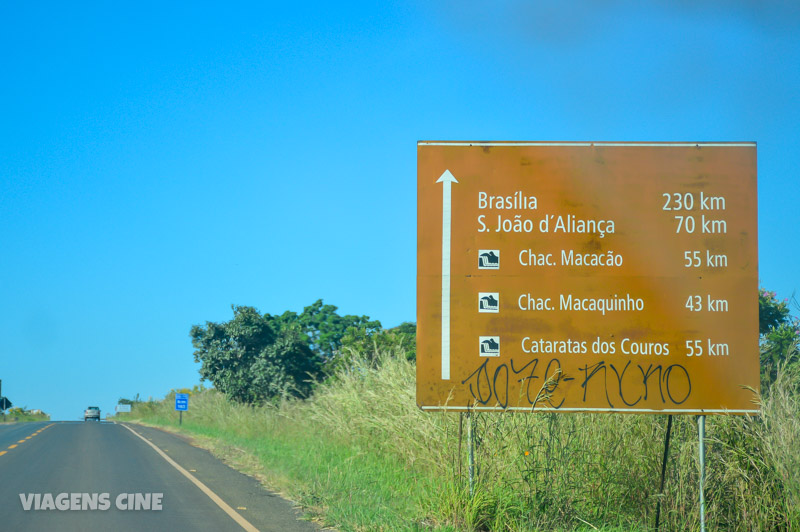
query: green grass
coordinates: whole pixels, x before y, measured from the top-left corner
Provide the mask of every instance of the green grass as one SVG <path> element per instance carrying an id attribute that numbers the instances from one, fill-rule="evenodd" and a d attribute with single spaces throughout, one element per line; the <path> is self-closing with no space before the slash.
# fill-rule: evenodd
<path id="1" fill-rule="evenodd" d="M 694 416 L 675 416 L 665 492 L 658 495 L 666 416 L 625 415 L 486 413 L 473 417 L 477 437 L 475 494 L 470 498 L 467 487 L 466 424 L 459 440 L 460 414 L 422 412 L 415 405 L 415 369 L 403 356 L 382 353 L 374 364 L 364 359 L 354 368 L 319 386 L 313 399 L 254 408 L 230 403 L 212 389 L 193 395 L 181 430 L 198 436 L 218 453 L 304 506 L 311 515 L 340 530 L 653 530 L 657 500 L 661 499 L 661 521 L 667 530 L 699 530 L 697 423 Z M 762 400 L 762 417 L 712 416 L 706 422 L 706 516 L 710 530 L 800 530 L 800 403 L 797 392 L 800 375 L 785 371 Z M 171 394 L 164 401 L 136 404 L 132 413 L 117 417 L 178 428 Z"/>
<path id="2" fill-rule="evenodd" d="M 271 485 L 299 500 L 315 515 L 325 515 L 327 522 L 336 523 L 344 529 L 357 529 L 374 530 L 389 525 L 394 529 L 413 526 L 408 516 L 416 515 L 417 509 L 414 498 L 394 496 L 394 491 L 417 493 L 432 490 L 434 486 L 406 468 L 399 467 L 388 457 L 371 454 L 359 448 L 328 440 L 323 434 L 300 430 L 283 431 L 279 434 L 266 434 L 256 438 L 237 435 L 217 429 L 192 428 L 197 434 L 221 440 L 224 444 L 216 450 L 230 457 L 244 451 L 242 468 L 259 474 Z M 247 456 L 257 460 L 257 464 L 247 464 Z"/>

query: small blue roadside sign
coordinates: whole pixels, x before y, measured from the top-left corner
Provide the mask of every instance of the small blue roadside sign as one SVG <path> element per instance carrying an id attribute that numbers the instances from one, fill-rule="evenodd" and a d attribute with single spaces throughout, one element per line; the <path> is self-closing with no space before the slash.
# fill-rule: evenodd
<path id="1" fill-rule="evenodd" d="M 189 394 L 183 393 L 176 393 L 175 398 L 175 411 L 188 411 Z"/>

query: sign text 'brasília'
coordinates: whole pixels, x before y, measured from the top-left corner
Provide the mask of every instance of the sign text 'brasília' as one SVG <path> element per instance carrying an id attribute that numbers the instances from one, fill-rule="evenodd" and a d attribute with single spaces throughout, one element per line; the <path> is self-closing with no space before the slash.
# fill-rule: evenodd
<path id="1" fill-rule="evenodd" d="M 753 391 L 759 388 L 758 357 L 756 147 L 753 143 L 633 143 L 419 142 L 418 147 L 417 403 L 423 408 L 532 409 L 684 413 L 757 413 Z"/>

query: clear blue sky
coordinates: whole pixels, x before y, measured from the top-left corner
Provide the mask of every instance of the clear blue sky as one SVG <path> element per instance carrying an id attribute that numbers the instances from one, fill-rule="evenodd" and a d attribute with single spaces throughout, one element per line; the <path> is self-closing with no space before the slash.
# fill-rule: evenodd
<path id="1" fill-rule="evenodd" d="M 476 1 L 184 3 L 6 2 L 0 9 L 0 275 L 0 376 L 5 394 L 17 405 L 45 409 L 57 419 L 77 419 L 89 403 L 111 411 L 119 397 L 162 397 L 171 389 L 200 382 L 188 334 L 191 325 L 231 318 L 230 304 L 252 305 L 264 312 L 298 311 L 320 297 L 345 313 L 366 314 L 388 326 L 415 320 L 416 234 L 416 141 L 425 140 L 757 141 L 758 145 L 760 280 L 784 299 L 798 290 L 800 110 L 800 8 L 796 2 L 698 1 L 475 2 Z"/>

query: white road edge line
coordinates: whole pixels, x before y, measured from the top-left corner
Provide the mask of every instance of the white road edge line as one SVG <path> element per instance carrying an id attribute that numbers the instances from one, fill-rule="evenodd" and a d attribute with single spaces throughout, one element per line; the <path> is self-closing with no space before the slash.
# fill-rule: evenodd
<path id="1" fill-rule="evenodd" d="M 215 503 L 245 530 L 249 532 L 259 532 L 259 530 L 234 510 L 209 488 L 167 455 L 159 448 L 127 425 L 122 425 L 143 441 L 150 446 L 170 464 L 193 483 Z"/>

